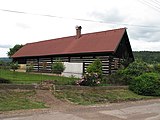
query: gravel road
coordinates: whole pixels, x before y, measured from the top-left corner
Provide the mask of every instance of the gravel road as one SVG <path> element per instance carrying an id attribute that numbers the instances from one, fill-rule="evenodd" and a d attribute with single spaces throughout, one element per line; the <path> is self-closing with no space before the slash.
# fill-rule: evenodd
<path id="1" fill-rule="evenodd" d="M 160 99 L 157 99 L 153 100 L 149 100 L 132 102 L 120 103 L 107 104 L 103 105 L 87 106 L 77 106 L 79 105 L 71 106 L 65 106 L 57 108 L 57 107 L 49 109 L 41 110 L 32 110 L 12 112 L 7 113 L 3 114 L 0 114 L 0 119 L 3 120 L 160 120 Z M 60 103 L 59 106 L 61 106 Z"/>

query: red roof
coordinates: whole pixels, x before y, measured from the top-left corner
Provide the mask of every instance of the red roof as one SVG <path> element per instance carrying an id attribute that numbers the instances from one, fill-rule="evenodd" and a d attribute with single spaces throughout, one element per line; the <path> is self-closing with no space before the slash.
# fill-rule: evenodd
<path id="1" fill-rule="evenodd" d="M 71 54 L 86 53 L 105 52 L 115 52 L 124 34 L 126 29 L 124 28 L 119 28 L 121 29 L 117 29 L 99 32 L 90 33 L 86 34 L 82 34 L 80 38 L 76 38 L 76 36 L 73 36 L 60 38 L 48 40 L 38 42 L 30 43 L 27 44 L 15 53 L 12 57 L 12 58 L 21 57 L 40 56 L 54 55 Z"/>

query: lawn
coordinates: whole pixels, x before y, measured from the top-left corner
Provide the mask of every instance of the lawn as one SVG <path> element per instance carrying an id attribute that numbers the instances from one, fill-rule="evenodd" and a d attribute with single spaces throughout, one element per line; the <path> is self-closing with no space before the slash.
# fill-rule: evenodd
<path id="1" fill-rule="evenodd" d="M 28 109 L 46 108 L 44 104 L 45 103 L 38 102 L 35 100 L 35 96 L 36 92 L 34 91 L 17 91 L 1 90 L 0 93 L 0 111 L 9 111 L 13 110 Z"/>
<path id="2" fill-rule="evenodd" d="M 154 98 L 155 97 L 148 96 L 144 96 L 138 95 L 134 93 L 131 91 L 122 89 L 114 90 L 96 90 L 92 89 L 88 90 L 71 90 L 67 89 L 69 90 L 61 90 L 56 92 L 55 95 L 57 98 L 66 100 L 77 104 L 86 105 L 97 104 L 108 103 L 117 102 L 128 101 L 132 101 L 146 99 Z"/>
<path id="3" fill-rule="evenodd" d="M 56 84 L 64 85 L 71 84 L 76 80 L 78 79 L 76 78 L 72 78 L 60 76 L 43 75 L 41 74 L 25 73 L 19 72 L 15 72 L 7 70 L 0 69 L 0 78 L 2 78 L 8 80 L 9 80 L 10 83 L 23 84 L 29 84 L 38 83 L 44 80 L 55 80 L 57 81 Z"/>

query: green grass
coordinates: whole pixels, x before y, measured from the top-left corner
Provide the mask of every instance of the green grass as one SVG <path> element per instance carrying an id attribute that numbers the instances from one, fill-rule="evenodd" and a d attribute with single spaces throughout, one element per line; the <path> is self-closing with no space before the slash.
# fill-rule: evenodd
<path id="1" fill-rule="evenodd" d="M 38 83 L 44 80 L 55 80 L 57 81 L 56 84 L 64 85 L 71 84 L 76 80 L 78 79 L 76 78 L 72 78 L 60 76 L 55 76 L 47 75 L 37 74 L 25 73 L 19 72 L 15 72 L 7 70 L 0 69 L 0 78 L 2 78 L 8 80 L 12 83 L 21 84 L 27 84 Z"/>
<path id="2" fill-rule="evenodd" d="M 44 104 L 45 103 L 37 102 L 36 102 L 34 97 L 35 95 L 35 91 L 11 91 L 1 90 L 0 93 L 0 111 L 9 111 L 13 110 L 28 109 L 46 108 Z"/>
<path id="3" fill-rule="evenodd" d="M 77 104 L 87 105 L 94 104 L 108 103 L 109 101 L 109 103 L 116 102 L 128 101 L 132 101 L 146 99 L 154 98 L 155 97 L 147 96 L 141 96 L 134 93 L 128 90 L 118 89 L 120 90 L 65 90 L 57 91 L 55 95 L 56 95 L 57 98 L 68 100 Z"/>

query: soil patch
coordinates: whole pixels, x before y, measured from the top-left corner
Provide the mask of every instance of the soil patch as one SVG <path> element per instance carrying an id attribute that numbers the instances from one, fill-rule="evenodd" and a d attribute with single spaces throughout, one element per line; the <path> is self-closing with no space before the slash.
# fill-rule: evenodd
<path id="1" fill-rule="evenodd" d="M 47 105 L 46 106 L 52 109 L 61 110 L 63 110 L 69 108 L 73 108 L 71 107 L 77 106 L 68 101 L 64 100 L 57 99 L 53 94 L 52 91 L 46 90 L 36 90 L 36 97 L 37 101 L 43 102 Z"/>

